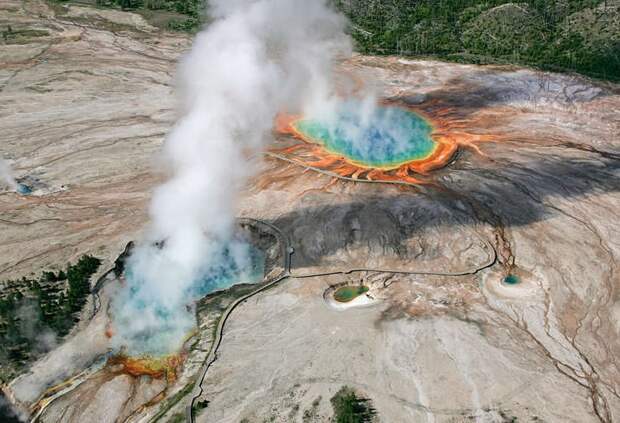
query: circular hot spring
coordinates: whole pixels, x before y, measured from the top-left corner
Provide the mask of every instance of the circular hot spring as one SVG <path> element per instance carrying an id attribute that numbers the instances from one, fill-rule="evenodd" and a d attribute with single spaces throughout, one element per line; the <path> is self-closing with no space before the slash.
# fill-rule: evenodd
<path id="1" fill-rule="evenodd" d="M 371 168 L 394 169 L 406 163 L 426 159 L 433 154 L 438 145 L 431 137 L 433 126 L 420 115 L 400 107 L 390 106 L 376 106 L 366 111 L 360 102 L 347 101 L 337 108 L 336 112 L 325 118 L 303 118 L 293 123 L 294 129 L 305 137 L 323 145 L 326 150 L 333 154 L 342 156 L 360 166 Z"/>

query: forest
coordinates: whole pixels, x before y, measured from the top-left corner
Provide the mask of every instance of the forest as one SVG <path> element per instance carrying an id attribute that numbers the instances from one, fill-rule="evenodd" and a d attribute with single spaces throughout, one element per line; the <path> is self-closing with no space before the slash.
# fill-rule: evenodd
<path id="1" fill-rule="evenodd" d="M 470 63 L 522 64 L 555 71 L 573 71 L 599 78 L 615 80 L 620 79 L 620 2 L 593 0 L 529 0 L 517 3 L 495 0 L 336 0 L 336 5 L 349 17 L 351 33 L 360 52 L 370 54 L 395 54 L 407 56 L 430 56 L 446 60 Z"/>
<path id="2" fill-rule="evenodd" d="M 545 70 L 580 73 L 602 79 L 620 81 L 620 0 L 527 0 L 520 2 L 510 2 L 503 0 L 327 0 L 348 17 L 348 29 L 355 42 L 356 50 L 365 54 L 427 57 L 456 62 L 480 64 L 514 64 L 530 66 Z M 209 21 L 208 4 L 203 0 L 94 0 L 101 7 L 117 7 L 127 10 L 174 13 L 183 18 L 168 19 L 165 28 L 171 30 L 194 32 Z"/>
<path id="3" fill-rule="evenodd" d="M 15 372 L 42 353 L 52 348 L 58 340 L 68 334 L 78 320 L 81 311 L 91 290 L 90 279 L 100 266 L 101 260 L 89 255 L 84 255 L 74 264 L 67 265 L 66 270 L 42 272 L 38 278 L 23 278 L 19 280 L 4 281 L 0 297 L 0 369 L 0 380 L 7 380 L 14 376 Z"/>

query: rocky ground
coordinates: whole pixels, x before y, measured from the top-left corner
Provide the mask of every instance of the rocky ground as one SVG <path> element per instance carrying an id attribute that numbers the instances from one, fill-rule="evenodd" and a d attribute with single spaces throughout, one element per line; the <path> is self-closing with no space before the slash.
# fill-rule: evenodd
<path id="1" fill-rule="evenodd" d="M 508 67 L 485 67 L 358 56 L 343 64 L 343 70 L 375 81 L 384 96 L 426 111 L 436 118 L 460 123 L 458 131 L 485 136 L 486 141 L 463 145 L 452 164 L 427 176 L 431 183 L 422 187 L 346 181 L 271 156 L 243 195 L 239 215 L 264 220 L 283 230 L 293 247 L 291 277 L 242 303 L 229 317 L 217 355 L 202 384 L 196 421 L 327 421 L 333 413 L 329 399 L 345 384 L 373 402 L 379 421 L 478 422 L 542 421 L 547 422 L 611 422 L 620 419 L 620 268 L 620 228 L 617 215 L 620 204 L 620 87 L 583 78 Z M 0 29 L 11 22 L 12 30 L 28 29 L 19 42 L 5 41 L 0 54 L 0 118 L 3 156 L 11 162 L 17 177 L 37 187 L 32 196 L 0 192 L 0 277 L 7 278 L 59 266 L 87 251 L 112 262 L 127 242 L 144 229 L 149 192 L 161 177 L 155 157 L 164 136 L 174 121 L 173 76 L 176 61 L 189 44 L 188 37 L 157 32 L 133 14 L 120 22 L 105 13 L 46 6 L 45 2 L 8 2 L 0 5 Z M 87 367 L 79 386 L 59 396 L 42 412 L 42 421 L 145 421 L 160 416 L 165 420 L 182 419 L 192 385 L 214 329 L 213 313 L 203 314 L 200 350 L 173 387 L 160 396 L 165 384 L 156 379 L 140 378 L 88 366 L 105 350 L 105 306 L 63 346 L 67 352 L 80 345 L 76 368 Z M 44 378 L 51 384 L 69 376 L 61 366 L 66 356 L 60 347 L 32 367 L 32 372 L 11 385 L 11 392 L 25 407 L 37 399 L 27 382 Z M 328 297 L 331 285 L 365 283 L 373 300 L 348 308 L 333 307 Z M 521 282 L 511 286 L 502 281 L 509 274 L 517 275 Z M 280 135 L 273 148 L 295 141 Z M 113 290 L 102 291 L 102 305 Z"/>
<path id="2" fill-rule="evenodd" d="M 188 38 L 169 34 L 164 37 L 145 32 L 147 28 L 139 16 L 118 12 L 106 18 L 108 11 L 88 14 L 76 6 L 63 7 L 36 1 L 3 1 L 0 7 L 0 31 L 6 32 L 9 25 L 14 35 L 4 39 L 0 62 L 0 120 L 2 128 L 2 156 L 9 161 L 18 180 L 34 186 L 34 194 L 28 197 L 0 191 L 2 238 L 0 249 L 0 277 L 5 278 L 27 274 L 39 268 L 52 268 L 64 265 L 86 251 L 112 260 L 144 226 L 149 191 L 156 181 L 156 154 L 166 133 L 174 121 L 173 77 L 176 60 L 189 44 Z M 117 13 L 130 16 L 123 21 L 116 18 Z M 140 22 L 137 28 L 128 24 Z"/>

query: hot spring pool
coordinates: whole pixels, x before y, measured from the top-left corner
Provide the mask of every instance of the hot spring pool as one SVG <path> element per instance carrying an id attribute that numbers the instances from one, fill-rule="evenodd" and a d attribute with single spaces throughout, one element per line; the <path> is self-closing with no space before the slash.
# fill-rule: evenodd
<path id="1" fill-rule="evenodd" d="M 17 192 L 20 194 L 24 195 L 28 195 L 32 193 L 32 188 L 29 186 L 22 183 L 21 183 L 17 185 Z"/>
<path id="2" fill-rule="evenodd" d="M 205 267 L 201 273 L 201 277 L 193 282 L 190 286 L 188 292 L 186 292 L 188 299 L 199 298 L 216 291 L 226 289 L 236 284 L 243 283 L 258 283 L 263 279 L 264 273 L 265 256 L 261 250 L 246 245 L 247 250 L 246 254 L 247 258 L 242 264 L 234 258 L 229 249 L 223 249 L 219 254 L 217 259 L 213 260 L 209 266 Z M 133 296 L 137 294 L 145 282 L 140 275 L 137 275 L 133 268 L 127 267 L 125 274 L 126 279 L 130 288 L 129 293 Z"/>
<path id="3" fill-rule="evenodd" d="M 293 123 L 294 129 L 304 136 L 322 145 L 331 153 L 343 156 L 356 164 L 366 167 L 390 169 L 406 163 L 427 158 L 436 150 L 437 143 L 430 137 L 434 127 L 421 116 L 411 111 L 399 107 L 387 106 L 378 106 L 367 116 L 360 112 L 361 106 L 360 102 L 349 101 L 341 104 L 333 118 L 328 120 L 308 119 L 301 119 Z"/>
<path id="4" fill-rule="evenodd" d="M 125 270 L 125 284 L 115 297 L 113 303 L 114 326 L 113 331 L 119 343 L 129 355 L 148 355 L 162 356 L 176 350 L 195 326 L 195 315 L 191 307 L 192 303 L 202 297 L 213 292 L 229 288 L 234 285 L 243 283 L 250 284 L 262 282 L 264 276 L 265 260 L 264 252 L 248 244 L 237 243 L 233 248 L 223 248 L 206 259 L 206 264 L 196 279 L 179 283 L 173 280 L 150 280 L 145 277 L 144 266 L 151 262 L 129 262 Z M 165 273 L 165 268 L 158 266 L 155 259 L 154 266 Z"/>
<path id="5" fill-rule="evenodd" d="M 519 284 L 520 280 L 519 277 L 513 274 L 508 274 L 503 280 L 504 283 L 508 285 L 515 285 Z"/>

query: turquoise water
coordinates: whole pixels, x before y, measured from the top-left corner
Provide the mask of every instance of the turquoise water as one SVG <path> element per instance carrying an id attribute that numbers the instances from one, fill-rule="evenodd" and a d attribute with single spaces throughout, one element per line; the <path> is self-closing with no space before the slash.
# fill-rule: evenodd
<path id="1" fill-rule="evenodd" d="M 27 185 L 20 183 L 17 187 L 17 192 L 23 195 L 27 195 L 32 193 L 32 189 Z"/>
<path id="2" fill-rule="evenodd" d="M 295 128 L 304 135 L 324 145 L 327 150 L 335 154 L 341 155 L 354 162 L 365 166 L 382 168 L 397 167 L 402 164 L 412 161 L 427 158 L 434 150 L 437 144 L 431 137 L 433 128 L 424 118 L 413 112 L 397 107 L 377 106 L 367 117 L 361 112 L 362 108 L 359 102 L 350 101 L 342 103 L 335 115 L 329 122 L 313 119 L 302 119 L 294 123 Z"/>
<path id="3" fill-rule="evenodd" d="M 515 285 L 519 283 L 520 281 L 518 277 L 518 276 L 510 274 L 504 278 L 504 283 L 508 284 L 509 285 Z"/>
<path id="4" fill-rule="evenodd" d="M 167 296 L 159 291 L 141 274 L 129 264 L 125 272 L 125 285 L 114 300 L 114 329 L 130 354 L 145 354 L 164 355 L 178 348 L 186 336 L 195 326 L 195 318 L 191 305 L 194 301 L 210 293 L 228 288 L 239 283 L 257 283 L 263 280 L 265 258 L 263 252 L 248 245 L 242 245 L 247 254 L 243 260 L 236 259 L 228 248 L 223 248 L 205 261 L 209 263 L 202 269 L 198 278 L 190 283 L 177 288 L 180 295 Z M 179 297 L 181 301 L 173 299 Z M 238 244 L 235 250 L 239 250 Z"/>
<path id="5" fill-rule="evenodd" d="M 202 270 L 201 277 L 192 283 L 189 289 L 186 293 L 188 301 L 194 300 L 216 291 L 226 289 L 238 283 L 256 283 L 263 279 L 264 271 L 264 253 L 257 249 L 248 246 L 249 255 L 250 259 L 248 263 L 239 264 L 233 257 L 228 249 L 223 249 L 220 254 L 217 260 L 212 260 L 214 263 Z M 136 275 L 130 267 L 126 269 L 125 275 L 129 291 L 129 300 L 137 303 L 137 309 L 144 308 L 153 304 L 145 301 L 138 295 L 146 282 L 140 275 Z M 157 314 L 161 317 L 166 317 L 167 310 L 157 310 Z"/>
<path id="6" fill-rule="evenodd" d="M 212 292 L 228 288 L 238 283 L 255 283 L 259 282 L 263 279 L 264 273 L 265 256 L 261 250 L 248 246 L 250 261 L 242 266 L 233 259 L 228 249 L 224 250 L 221 261 L 210 267 L 200 280 L 195 283 L 193 287 L 192 296 L 197 298 L 202 297 Z"/>

